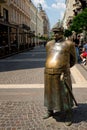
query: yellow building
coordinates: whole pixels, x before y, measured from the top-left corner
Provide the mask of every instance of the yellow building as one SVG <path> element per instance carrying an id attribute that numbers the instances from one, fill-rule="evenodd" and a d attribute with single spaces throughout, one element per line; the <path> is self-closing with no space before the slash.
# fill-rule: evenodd
<path id="1" fill-rule="evenodd" d="M 43 20 L 39 12 L 38 11 L 38 7 L 37 9 L 31 1 L 30 6 L 30 20 L 31 18 L 30 22 L 30 26 L 31 30 L 35 32 L 35 36 L 36 36 L 34 40 L 35 40 L 35 44 L 38 45 L 40 41 L 40 39 L 38 37 L 41 35 L 43 35 Z"/>
<path id="2" fill-rule="evenodd" d="M 0 11 L 2 18 L 3 16 L 4 21 L 6 21 L 10 23 L 13 23 L 18 25 L 19 24 L 25 24 L 29 26 L 30 24 L 30 4 L 29 0 L 3 0 L 6 2 L 4 3 L 0 3 Z"/>
<path id="3" fill-rule="evenodd" d="M 6 54 L 11 53 L 13 53 L 15 51 L 23 50 L 28 48 L 34 46 L 37 41 L 37 39 L 39 43 L 38 36 L 43 36 L 44 30 L 43 32 L 44 28 L 43 23 L 44 25 L 43 19 L 41 15 L 38 11 L 38 10 L 32 2 L 31 0 L 0 0 L 0 45 L 1 49 L 3 48 L 5 49 L 3 49 Z M 45 29 L 46 31 L 46 28 Z"/>
<path id="4" fill-rule="evenodd" d="M 39 4 L 39 8 L 38 6 L 39 10 L 39 12 L 42 17 L 43 21 L 43 35 L 46 39 L 47 38 L 49 37 L 49 33 L 50 27 L 49 19 L 45 11 L 45 9 L 44 11 L 41 4 Z"/>

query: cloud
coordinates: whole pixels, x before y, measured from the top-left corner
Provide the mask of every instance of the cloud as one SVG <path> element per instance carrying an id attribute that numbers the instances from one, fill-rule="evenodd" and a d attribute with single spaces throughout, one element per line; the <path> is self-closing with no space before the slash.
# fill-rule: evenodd
<path id="1" fill-rule="evenodd" d="M 39 2 L 41 4 L 43 8 L 48 8 L 47 4 L 45 0 L 33 0 L 33 2 L 36 6 L 37 8 L 38 4 Z"/>
<path id="2" fill-rule="evenodd" d="M 65 0 L 55 0 L 55 1 L 60 3 L 61 2 L 65 3 Z"/>
<path id="3" fill-rule="evenodd" d="M 57 2 L 52 4 L 52 8 L 58 9 L 62 9 L 60 8 L 64 9 L 66 8 L 66 7 L 65 3 L 61 2 Z"/>

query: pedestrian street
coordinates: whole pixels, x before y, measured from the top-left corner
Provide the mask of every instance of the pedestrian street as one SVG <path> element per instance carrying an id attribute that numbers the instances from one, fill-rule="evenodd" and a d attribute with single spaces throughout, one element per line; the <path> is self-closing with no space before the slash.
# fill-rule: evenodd
<path id="1" fill-rule="evenodd" d="M 43 116 L 46 112 L 46 108 L 44 108 L 44 67 L 45 63 L 46 53 L 44 46 L 43 45 L 41 46 L 37 46 L 33 49 L 29 51 L 17 54 L 0 60 L 0 130 L 54 130 L 87 130 L 87 72 L 82 65 L 78 64 L 71 68 L 71 74 L 73 86 L 73 92 L 76 99 L 78 103 L 78 107 L 75 107 L 73 110 L 74 115 L 73 118 L 73 123 L 70 127 L 66 127 L 63 121 L 58 118 L 50 118 L 46 120 L 43 120 Z"/>
<path id="2" fill-rule="evenodd" d="M 41 87 L 44 87 L 44 69 L 46 56 L 46 52 L 44 46 L 42 45 L 43 46 L 38 46 L 36 47 L 32 50 L 25 52 L 14 55 L 13 56 L 2 59 L 0 59 L 0 86 L 4 86 L 2 87 L 8 86 L 9 87 L 13 85 L 15 87 L 19 85 L 24 86 L 24 84 L 28 84 L 25 86 L 28 87 L 34 84 L 39 84 L 35 86 L 39 87 L 38 86 L 40 83 Z M 85 85 L 87 82 L 87 75 L 86 77 L 87 71 L 87 64 L 84 69 L 80 64 L 76 64 L 75 66 L 71 68 L 71 72 L 72 78 L 73 87 L 78 87 L 78 83 L 82 88 L 84 84 L 85 86 L 86 88 L 87 86 Z M 5 86 L 4 85 L 5 83 Z"/>

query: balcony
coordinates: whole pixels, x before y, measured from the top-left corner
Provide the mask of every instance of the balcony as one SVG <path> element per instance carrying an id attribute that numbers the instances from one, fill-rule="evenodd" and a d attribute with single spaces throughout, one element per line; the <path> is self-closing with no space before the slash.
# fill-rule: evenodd
<path id="1" fill-rule="evenodd" d="M 30 30 L 30 27 L 25 24 L 20 24 L 20 27 L 26 30 Z"/>
<path id="2" fill-rule="evenodd" d="M 79 2 L 77 2 L 73 4 L 73 10 L 79 9 L 82 8 L 81 3 Z"/>
<path id="3" fill-rule="evenodd" d="M 73 18 L 73 16 L 69 16 L 67 20 L 67 26 L 69 27 L 71 25 Z"/>
<path id="4" fill-rule="evenodd" d="M 82 6 L 80 2 L 78 1 L 76 1 L 73 5 L 73 11 L 75 16 L 82 10 Z"/>
<path id="5" fill-rule="evenodd" d="M 8 1 L 6 0 L 0 0 L 0 3 L 6 3 Z"/>
<path id="6" fill-rule="evenodd" d="M 81 4 L 83 9 L 87 7 L 87 0 L 79 0 Z"/>
<path id="7" fill-rule="evenodd" d="M 0 21 L 4 22 L 4 17 L 0 15 Z"/>

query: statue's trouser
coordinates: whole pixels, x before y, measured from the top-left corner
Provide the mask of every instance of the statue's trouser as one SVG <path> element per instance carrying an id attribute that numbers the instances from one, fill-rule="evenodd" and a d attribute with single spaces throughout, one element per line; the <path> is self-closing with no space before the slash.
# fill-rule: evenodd
<path id="1" fill-rule="evenodd" d="M 45 78 L 44 76 L 45 81 L 44 96 L 44 104 L 47 108 L 49 110 L 65 111 L 66 111 L 72 108 L 73 104 L 73 102 L 67 89 L 65 85 L 61 80 L 61 75 L 63 71 L 64 75 L 64 76 L 69 85 L 69 86 L 72 91 L 72 85 L 71 80 L 70 73 L 69 69 L 64 70 L 54 69 L 45 69 Z"/>

